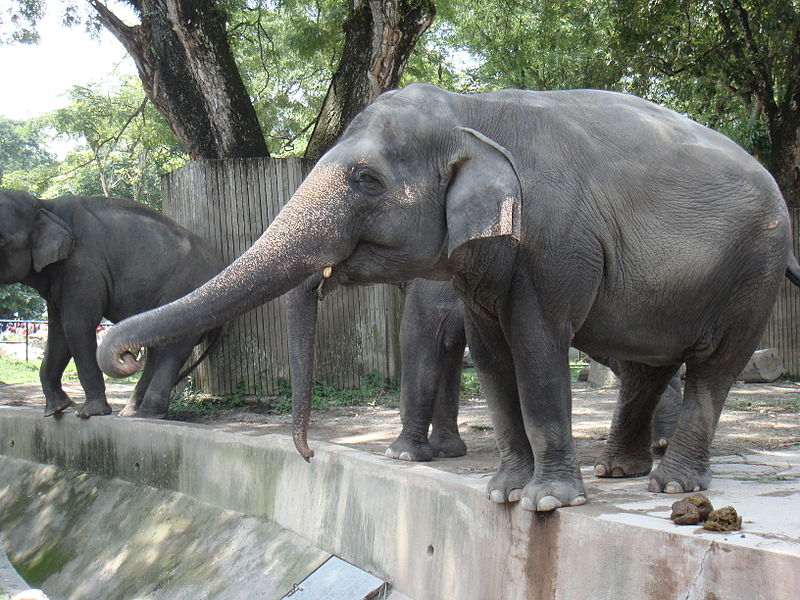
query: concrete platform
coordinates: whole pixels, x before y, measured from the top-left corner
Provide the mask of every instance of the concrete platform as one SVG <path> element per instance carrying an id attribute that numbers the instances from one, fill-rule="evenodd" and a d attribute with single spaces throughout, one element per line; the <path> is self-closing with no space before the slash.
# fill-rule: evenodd
<path id="1" fill-rule="evenodd" d="M 37 410 L 0 406 L 0 463 L 0 530 L 12 561 L 35 550 L 45 556 L 58 538 L 71 534 L 87 539 L 79 556 L 55 554 L 57 568 L 42 585 L 56 599 L 59 591 L 47 588 L 78 559 L 83 586 L 101 580 L 111 584 L 92 588 L 110 598 L 138 597 L 113 592 L 125 578 L 138 524 L 147 531 L 150 580 L 157 581 L 164 564 L 174 569 L 187 562 L 185 585 L 212 581 L 229 571 L 214 562 L 214 551 L 203 562 L 190 544 L 173 544 L 168 524 L 178 520 L 188 529 L 206 527 L 229 541 L 216 547 L 228 557 L 241 553 L 238 597 L 232 588 L 209 590 L 204 597 L 281 598 L 285 593 L 267 592 L 265 556 L 283 557 L 269 536 L 281 536 L 291 550 L 285 556 L 302 556 L 321 564 L 333 554 L 391 584 L 393 593 L 413 599 L 637 599 L 795 599 L 800 587 L 800 449 L 715 459 L 715 478 L 707 494 L 716 507 L 732 504 L 744 519 L 742 532 L 721 534 L 673 524 L 667 517 L 675 497 L 646 492 L 647 479 L 597 480 L 585 471 L 589 504 L 537 516 L 514 505 L 496 506 L 485 500 L 486 477 L 453 475 L 421 465 L 397 462 L 331 444 L 315 443 L 316 457 L 307 465 L 295 451 L 288 436 L 230 433 L 203 426 L 116 418 L 77 419 L 73 415 L 45 420 Z M 48 478 L 68 477 L 92 479 L 80 495 L 69 485 L 48 497 Z M 229 536 L 250 518 L 262 534 Z M 163 498 L 169 505 L 162 514 L 147 508 Z M 74 505 L 86 510 L 58 512 L 54 507 Z M 62 597 L 94 597 L 71 591 Z M 253 543 L 260 562 L 246 548 Z M 173 575 L 171 591 L 181 589 Z M 115 533 L 114 523 L 129 523 Z M 18 547 L 27 538 L 29 548 Z"/>

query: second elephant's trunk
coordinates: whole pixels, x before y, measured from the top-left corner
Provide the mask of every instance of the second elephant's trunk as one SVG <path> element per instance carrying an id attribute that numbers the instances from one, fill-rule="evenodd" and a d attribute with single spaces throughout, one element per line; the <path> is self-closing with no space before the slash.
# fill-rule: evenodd
<path id="1" fill-rule="evenodd" d="M 97 352 L 98 363 L 104 372 L 113 377 L 124 377 L 136 371 L 139 366 L 133 355 L 142 347 L 157 346 L 189 336 L 206 332 L 247 311 L 279 296 L 296 286 L 312 274 L 337 263 L 349 256 L 355 242 L 342 238 L 350 210 L 335 198 L 323 202 L 315 191 L 320 188 L 319 181 L 306 181 L 253 246 L 222 272 L 192 293 L 163 306 L 124 320 L 110 330 Z"/>
<path id="2" fill-rule="evenodd" d="M 311 277 L 287 294 L 288 306 L 287 318 L 289 345 L 289 356 L 292 398 L 293 438 L 296 449 L 307 461 L 315 455 L 308 445 L 307 435 L 310 418 L 313 390 L 313 376 L 315 357 L 315 339 L 317 319 L 318 300 L 316 291 L 321 281 L 321 277 L 316 275 Z"/>

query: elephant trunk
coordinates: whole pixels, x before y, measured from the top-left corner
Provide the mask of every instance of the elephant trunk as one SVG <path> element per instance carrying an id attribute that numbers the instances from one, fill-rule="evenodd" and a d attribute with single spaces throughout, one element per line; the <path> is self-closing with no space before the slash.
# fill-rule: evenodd
<path id="1" fill-rule="evenodd" d="M 315 353 L 315 341 L 318 301 L 316 291 L 322 279 L 316 274 L 288 293 L 287 297 L 289 309 L 287 315 L 287 324 L 289 343 L 289 357 L 292 397 L 293 439 L 296 449 L 307 462 L 315 453 L 308 447 L 307 436 L 310 417 L 313 389 L 313 377 Z"/>
<path id="2" fill-rule="evenodd" d="M 138 370 L 140 364 L 134 355 L 140 348 L 161 345 L 209 331 L 229 320 L 278 296 L 295 287 L 313 273 L 335 264 L 349 256 L 355 243 L 344 239 L 344 221 L 350 212 L 335 198 L 325 203 L 315 191 L 320 187 L 307 179 L 256 243 L 234 262 L 215 277 L 188 295 L 150 311 L 125 319 L 110 330 L 97 352 L 98 364 L 105 373 L 113 377 L 125 377 Z"/>

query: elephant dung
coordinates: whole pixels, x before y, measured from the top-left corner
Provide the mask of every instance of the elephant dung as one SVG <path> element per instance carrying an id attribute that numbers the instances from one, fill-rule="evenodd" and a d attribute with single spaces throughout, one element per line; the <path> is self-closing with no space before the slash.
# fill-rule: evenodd
<path id="1" fill-rule="evenodd" d="M 725 506 L 710 513 L 703 525 L 704 529 L 712 531 L 724 532 L 735 531 L 741 529 L 742 518 L 739 516 L 734 508 L 730 506 Z"/>
<path id="2" fill-rule="evenodd" d="M 706 520 L 712 512 L 714 512 L 713 506 L 707 496 L 700 493 L 696 493 L 672 504 L 672 513 L 670 517 L 676 524 L 683 525 L 693 525 Z"/>
<path id="3" fill-rule="evenodd" d="M 748 363 L 740 374 L 738 379 L 748 383 L 770 383 L 782 376 L 785 371 L 784 364 L 778 350 L 774 348 L 769 348 L 755 351 Z"/>

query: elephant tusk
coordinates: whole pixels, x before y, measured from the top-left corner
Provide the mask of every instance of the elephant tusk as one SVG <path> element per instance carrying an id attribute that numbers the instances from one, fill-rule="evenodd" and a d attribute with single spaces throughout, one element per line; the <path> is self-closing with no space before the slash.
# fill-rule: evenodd
<path id="1" fill-rule="evenodd" d="M 331 276 L 332 272 L 332 266 L 328 266 L 324 268 L 322 272 L 323 278 L 327 279 Z"/>

